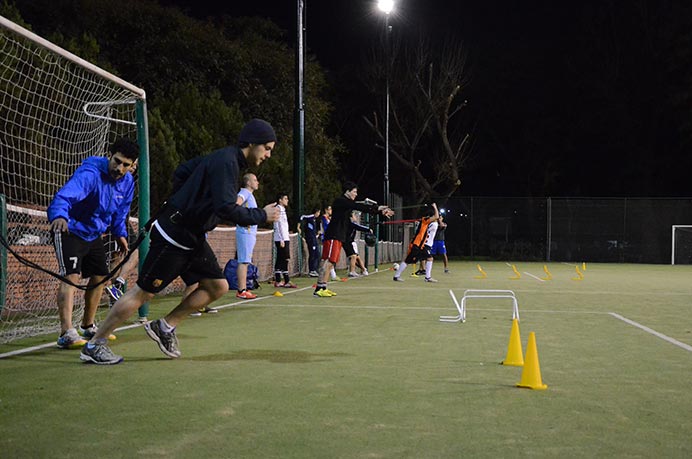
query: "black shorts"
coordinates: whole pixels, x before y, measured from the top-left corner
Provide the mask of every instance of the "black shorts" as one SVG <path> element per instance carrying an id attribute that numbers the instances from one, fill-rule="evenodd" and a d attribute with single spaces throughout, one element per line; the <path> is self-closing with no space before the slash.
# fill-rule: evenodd
<path id="1" fill-rule="evenodd" d="M 290 259 L 290 241 L 284 241 L 284 248 L 279 245 L 282 244 L 278 241 L 274 241 L 276 249 L 277 255 L 276 253 L 277 260 L 286 260 Z"/>
<path id="2" fill-rule="evenodd" d="M 71 233 L 64 232 L 60 233 L 52 233 L 53 243 L 55 249 L 59 267 L 59 273 L 63 276 L 78 273 L 84 278 L 88 278 L 94 275 L 105 276 L 109 273 L 103 240 L 100 236 L 91 242 L 86 241 Z"/>
<path id="3" fill-rule="evenodd" d="M 343 244 L 343 248 L 345 253 L 347 257 L 355 256 L 358 255 L 357 249 L 356 251 L 357 246 L 355 242 L 351 241 L 352 242 L 346 242 Z"/>
<path id="4" fill-rule="evenodd" d="M 425 246 L 421 248 L 414 246 L 411 247 L 407 256 L 404 262 L 408 265 L 412 264 L 420 260 L 426 260 L 430 257 L 429 248 Z"/>
<path id="5" fill-rule="evenodd" d="M 148 253 L 144 261 L 137 283 L 140 288 L 149 293 L 158 293 L 179 276 L 184 275 L 185 283 L 189 285 L 204 279 L 226 279 L 214 253 L 206 239 L 202 238 L 200 243 L 191 250 L 185 250 L 175 246 L 167 241 L 154 226 L 150 233 L 151 242 Z"/>

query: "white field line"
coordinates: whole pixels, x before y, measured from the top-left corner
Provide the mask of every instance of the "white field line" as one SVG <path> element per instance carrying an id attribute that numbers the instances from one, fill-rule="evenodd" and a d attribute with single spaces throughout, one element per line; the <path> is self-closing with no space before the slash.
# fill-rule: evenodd
<path id="1" fill-rule="evenodd" d="M 39 345 L 0 354 L 0 359 L 23 354 L 47 348 L 56 347 L 55 341 L 50 341 L 50 342 Z M 228 303 L 222 305 L 214 306 L 215 309 L 224 309 L 230 307 L 268 299 L 273 297 L 273 295 L 268 295 L 249 300 L 239 300 Z M 132 324 L 116 328 L 115 332 L 132 329 L 142 326 L 141 322 Z M 284 295 L 305 291 L 313 288 L 313 286 L 303 287 L 304 288 L 285 290 Z M 388 270 L 384 270 L 380 271 L 371 272 L 370 275 L 378 274 L 386 272 Z"/>
<path id="2" fill-rule="evenodd" d="M 538 277 L 530 273 L 525 271 L 523 273 L 531 277 L 540 282 L 545 282 L 545 280 Z"/>
<path id="3" fill-rule="evenodd" d="M 689 345 L 676 340 L 675 339 L 663 334 L 643 325 L 622 316 L 616 313 L 612 312 L 608 314 L 618 319 L 638 328 L 663 340 L 688 351 L 692 352 L 692 346 Z"/>
<path id="4" fill-rule="evenodd" d="M 13 356 L 27 353 L 47 348 L 56 347 L 56 341 L 52 341 L 43 344 L 0 354 L 0 359 Z M 224 309 L 229 307 L 262 300 L 274 297 L 271 295 L 260 297 L 250 300 L 240 300 L 230 303 L 222 304 L 224 305 L 214 306 L 215 309 Z M 132 324 L 116 328 L 113 332 L 117 332 L 131 329 L 143 326 L 141 322 Z M 283 294 L 285 295 L 295 293 L 313 288 L 311 286 L 298 289 L 291 289 Z"/>

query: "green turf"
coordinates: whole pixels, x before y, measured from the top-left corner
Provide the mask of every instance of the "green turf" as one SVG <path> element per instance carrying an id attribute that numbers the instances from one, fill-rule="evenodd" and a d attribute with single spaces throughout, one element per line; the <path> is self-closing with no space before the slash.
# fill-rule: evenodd
<path id="1" fill-rule="evenodd" d="M 119 332 L 112 350 L 125 356 L 125 363 L 111 367 L 80 364 L 77 352 L 49 348 L 0 360 L 0 457 L 35 457 L 298 458 L 619 457 L 692 457 L 692 396 L 692 352 L 610 315 L 616 313 L 686 345 L 692 345 L 692 267 L 644 265 L 588 264 L 583 281 L 574 281 L 574 265 L 548 264 L 554 280 L 543 282 L 526 274 L 511 281 L 512 271 L 505 263 L 481 263 L 489 278 L 476 280 L 476 263 L 457 262 L 446 276 L 436 264 L 434 275 L 441 282 L 432 285 L 406 275 L 404 284 L 391 282 L 391 271 L 329 286 L 340 294 L 332 298 L 314 298 L 311 289 L 284 292 L 283 298 L 270 296 L 275 290 L 265 284 L 259 293 L 265 299 L 224 308 L 220 313 L 187 320 L 178 329 L 183 358 L 168 360 L 139 327 Z M 522 368 L 497 365 L 506 355 L 511 326 L 511 308 L 508 300 L 469 300 L 466 323 L 440 323 L 437 317 L 456 313 L 447 290 L 452 289 L 460 297 L 465 289 L 513 289 L 519 301 L 521 342 L 525 346 L 530 332 L 535 331 L 544 391 L 516 388 Z M 177 303 L 177 296 L 154 301 L 150 317 L 158 317 Z M 520 272 L 544 278 L 543 264 L 515 263 Z M 1 354 L 39 341 L 29 340 L 0 347 Z M 308 287 L 313 280 L 297 279 L 298 287 Z M 230 294 L 217 305 L 236 302 Z"/>

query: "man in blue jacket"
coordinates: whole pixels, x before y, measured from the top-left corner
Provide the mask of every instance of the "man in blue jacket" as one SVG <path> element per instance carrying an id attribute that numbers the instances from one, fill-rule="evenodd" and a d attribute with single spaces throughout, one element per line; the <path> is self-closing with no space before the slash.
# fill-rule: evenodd
<path id="1" fill-rule="evenodd" d="M 205 307 L 229 291 L 228 283 L 215 255 L 204 235 L 223 220 L 246 226 L 273 222 L 278 219 L 278 210 L 275 202 L 261 208 L 248 208 L 237 204 L 237 193 L 240 170 L 250 166 L 258 166 L 270 157 L 276 142 L 276 135 L 270 124 L 263 120 L 252 119 L 241 130 L 237 146 L 229 146 L 192 160 L 178 167 L 174 181 L 177 187 L 153 223 L 150 235 L 151 244 L 135 286 L 127 291 L 114 305 L 94 336 L 82 349 L 80 359 L 85 362 L 107 365 L 120 363 L 124 358 L 113 353 L 107 344 L 108 336 L 143 304 L 149 301 L 178 276 L 184 275 L 187 282 L 198 282 L 198 287 L 165 316 L 145 324 L 146 333 L 169 358 L 177 358 L 181 356 L 175 327 L 190 314 Z"/>
<path id="2" fill-rule="evenodd" d="M 134 179 L 131 174 L 139 155 L 138 145 L 130 140 L 122 138 L 111 145 L 108 157 L 88 157 L 68 181 L 55 195 L 47 211 L 58 261 L 60 274 L 76 284 L 81 276 L 88 279 L 88 286 L 97 285 L 108 273 L 107 259 L 102 235 L 109 231 L 116 241 L 120 251 L 126 253 L 128 249 L 128 235 L 126 223 L 134 193 Z M 61 329 L 61 333 L 56 345 L 64 349 L 82 346 L 86 343 L 73 326 L 72 321 L 75 287 L 61 282 L 57 299 Z M 89 339 L 96 334 L 95 316 L 103 291 L 104 283 L 85 291 L 85 307 L 80 330 L 82 337 Z"/>

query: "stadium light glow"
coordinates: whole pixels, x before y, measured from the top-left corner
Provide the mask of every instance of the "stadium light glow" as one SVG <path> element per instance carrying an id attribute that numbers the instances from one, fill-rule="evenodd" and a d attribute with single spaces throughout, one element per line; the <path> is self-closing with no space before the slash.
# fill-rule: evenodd
<path id="1" fill-rule="evenodd" d="M 378 3 L 378 8 L 383 12 L 388 15 L 389 14 L 393 11 L 394 5 L 394 0 L 379 0 Z"/>

